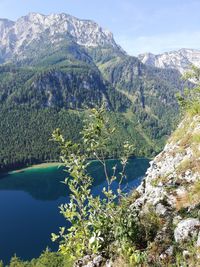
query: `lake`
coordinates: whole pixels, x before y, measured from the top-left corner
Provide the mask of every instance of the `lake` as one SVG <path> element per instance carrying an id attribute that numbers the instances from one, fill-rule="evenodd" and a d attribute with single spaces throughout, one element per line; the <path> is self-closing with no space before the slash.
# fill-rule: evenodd
<path id="1" fill-rule="evenodd" d="M 63 171 L 63 167 L 59 167 L 54 165 L 39 165 L 32 168 L 28 168 L 21 171 L 12 172 L 8 174 L 0 174 L 0 259 L 7 263 L 14 254 L 24 260 L 28 260 L 38 256 L 48 247 L 53 251 L 57 249 L 57 244 L 51 242 L 51 233 L 57 233 L 60 226 L 65 226 L 66 223 L 59 211 L 59 205 L 69 201 L 69 191 L 66 185 L 60 182 L 66 177 L 66 172 Z M 130 160 L 126 170 L 127 178 L 122 185 L 127 192 L 139 185 L 149 165 L 149 160 L 144 158 L 135 158 Z M 102 166 L 96 161 L 92 161 L 89 167 L 89 172 L 94 178 L 94 183 L 92 191 L 94 195 L 100 194 L 102 189 L 106 184 Z M 107 160 L 107 164 L 110 174 L 114 165 L 119 162 L 115 160 Z M 116 187 L 116 182 L 113 186 L 114 191 Z M 120 165 L 118 168 L 120 172 Z"/>

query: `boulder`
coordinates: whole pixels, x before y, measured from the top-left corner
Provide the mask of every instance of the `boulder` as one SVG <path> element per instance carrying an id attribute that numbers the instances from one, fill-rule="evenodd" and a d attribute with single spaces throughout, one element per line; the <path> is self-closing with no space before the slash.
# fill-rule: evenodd
<path id="1" fill-rule="evenodd" d="M 161 216 L 165 216 L 167 213 L 167 209 L 163 204 L 159 203 L 156 205 L 156 213 Z"/>
<path id="2" fill-rule="evenodd" d="M 178 243 L 181 243 L 185 241 L 188 241 L 196 237 L 198 234 L 200 226 L 200 222 L 199 219 L 191 218 L 187 218 L 187 219 L 180 221 L 175 229 L 174 234 L 175 241 Z"/>

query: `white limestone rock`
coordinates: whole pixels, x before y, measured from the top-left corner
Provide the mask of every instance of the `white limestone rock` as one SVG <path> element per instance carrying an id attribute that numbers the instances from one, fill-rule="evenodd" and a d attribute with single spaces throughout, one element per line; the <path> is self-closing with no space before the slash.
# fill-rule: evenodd
<path id="1" fill-rule="evenodd" d="M 171 246 L 167 249 L 166 250 L 166 251 L 160 255 L 160 259 L 163 260 L 164 260 L 168 257 L 172 256 L 174 251 L 174 247 L 172 246 Z"/>
<path id="2" fill-rule="evenodd" d="M 34 41 L 40 42 L 40 39 L 43 40 L 44 35 L 46 40 L 55 46 L 64 40 L 69 39 L 74 42 L 78 44 L 86 47 L 109 46 L 120 49 L 124 53 L 125 53 L 116 43 L 111 32 L 101 27 L 96 23 L 90 20 L 83 20 L 63 13 L 61 14 L 53 14 L 45 16 L 45 15 L 37 13 L 29 13 L 28 15 L 20 18 L 15 22 L 8 20 L 0 19 L 0 59 L 3 58 L 5 62 L 11 58 L 16 57 L 23 57 L 24 49 L 28 48 Z"/>
<path id="3" fill-rule="evenodd" d="M 177 243 L 181 243 L 185 241 L 187 241 L 196 237 L 199 231 L 200 227 L 200 223 L 199 219 L 192 218 L 188 218 L 178 223 L 177 227 L 175 228 L 174 235 L 175 240 Z"/>
<path id="4" fill-rule="evenodd" d="M 167 213 L 167 209 L 163 204 L 159 203 L 156 205 L 156 213 L 161 216 L 165 216 Z"/>

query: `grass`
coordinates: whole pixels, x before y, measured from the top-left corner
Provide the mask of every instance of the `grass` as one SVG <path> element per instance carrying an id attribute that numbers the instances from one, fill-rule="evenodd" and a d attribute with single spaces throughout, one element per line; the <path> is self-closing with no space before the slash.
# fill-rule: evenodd
<path id="1" fill-rule="evenodd" d="M 194 131 L 194 130 L 200 123 L 200 116 L 193 117 L 196 118 L 192 121 L 191 122 L 192 118 L 188 114 L 182 123 L 176 131 L 174 132 L 169 141 L 173 143 L 178 143 L 179 147 L 183 147 L 188 146 L 192 144 L 200 144 L 200 131 Z M 181 143 L 180 141 L 181 139 Z"/>
<path id="2" fill-rule="evenodd" d="M 200 133 L 195 133 L 194 135 L 193 133 L 192 139 L 192 143 L 199 144 L 200 144 Z"/>
<path id="3" fill-rule="evenodd" d="M 188 106 L 187 112 L 192 116 L 199 114 L 200 114 L 200 104 L 199 100 L 194 101 L 189 107 Z"/>
<path id="4" fill-rule="evenodd" d="M 196 158 L 194 155 L 193 157 L 189 158 L 186 159 L 181 162 L 178 166 L 176 170 L 177 174 L 180 175 L 184 175 L 188 169 L 189 170 L 193 172 L 193 173 L 198 172 L 196 173 L 200 173 L 200 158 Z"/>
<path id="5" fill-rule="evenodd" d="M 200 203 L 200 177 L 194 184 L 185 190 L 185 192 L 183 192 L 183 194 L 177 196 L 176 199 L 176 210 L 179 211 L 184 208 L 186 208 L 190 206 L 195 205 L 199 203 Z"/>
<path id="6" fill-rule="evenodd" d="M 188 127 L 188 119 L 185 119 L 185 120 L 181 126 L 174 132 L 169 141 L 173 143 L 177 143 L 184 135 L 187 131 Z"/>

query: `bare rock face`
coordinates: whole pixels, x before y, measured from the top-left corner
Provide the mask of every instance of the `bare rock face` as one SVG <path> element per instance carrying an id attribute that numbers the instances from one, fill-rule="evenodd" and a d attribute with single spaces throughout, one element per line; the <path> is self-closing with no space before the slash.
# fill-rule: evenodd
<path id="1" fill-rule="evenodd" d="M 196 167 L 200 164 L 199 152 L 200 154 L 200 147 L 197 140 L 195 142 L 195 137 L 199 135 L 200 137 L 200 116 L 196 116 L 191 121 L 191 118 L 186 119 L 183 123 L 180 124 L 177 130 L 171 138 L 161 153 L 151 162 L 146 174 L 146 177 L 142 184 L 136 189 L 140 195 L 140 196 L 133 205 L 140 207 L 146 203 L 157 207 L 158 213 L 164 213 L 166 208 L 176 209 L 179 203 L 182 207 L 187 207 L 197 202 L 198 204 L 198 199 L 190 200 L 185 199 L 185 203 L 183 203 L 185 197 L 186 199 L 190 191 L 190 189 L 195 191 L 195 186 L 200 180 L 199 174 L 200 168 Z M 165 201 L 165 205 L 161 202 Z"/>
<path id="2" fill-rule="evenodd" d="M 115 42 L 112 34 L 110 31 L 103 29 L 96 23 L 90 20 L 82 20 L 66 14 L 52 14 L 47 16 L 37 13 L 31 13 L 26 16 L 20 18 L 15 22 L 3 19 L 0 19 L 0 60 L 7 61 L 15 56 L 19 58 L 23 53 L 24 49 L 27 49 L 36 42 L 39 43 L 43 43 L 45 38 L 50 43 L 55 46 L 59 43 L 65 40 L 70 40 L 75 43 L 86 47 L 109 46 L 116 48 L 121 49 Z"/>
<path id="3" fill-rule="evenodd" d="M 175 228 L 174 235 L 175 241 L 179 243 L 186 241 L 191 240 L 196 237 L 199 231 L 200 227 L 200 223 L 199 219 L 190 218 L 186 218 L 188 219 L 182 220 L 182 221 L 178 223 L 177 227 Z"/>
<path id="4" fill-rule="evenodd" d="M 140 54 L 138 57 L 143 63 L 152 66 L 160 68 L 169 68 L 176 69 L 183 73 L 189 69 L 191 65 L 195 65 L 200 68 L 200 50 L 192 49 L 181 49 L 177 51 L 167 52 L 162 54 L 156 55 L 150 53 Z"/>

